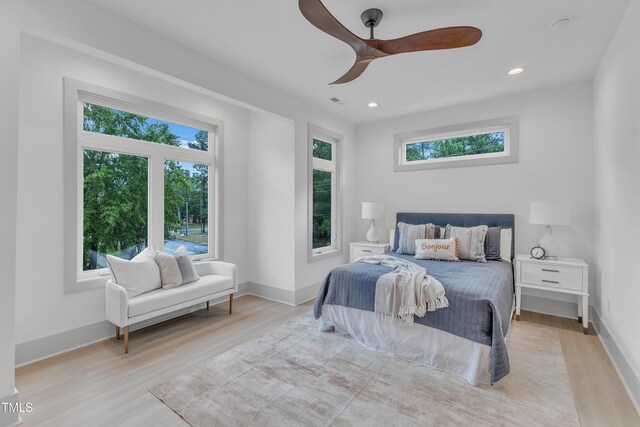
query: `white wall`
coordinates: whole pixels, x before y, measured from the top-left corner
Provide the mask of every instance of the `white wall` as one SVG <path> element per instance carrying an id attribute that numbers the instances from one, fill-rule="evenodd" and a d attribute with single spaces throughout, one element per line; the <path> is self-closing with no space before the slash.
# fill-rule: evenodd
<path id="1" fill-rule="evenodd" d="M 567 201 L 571 204 L 572 227 L 554 227 L 554 235 L 565 247 L 559 255 L 581 257 L 592 263 L 592 97 L 591 82 L 585 82 L 506 97 L 359 126 L 357 131 L 358 151 L 357 195 L 363 201 L 373 200 L 385 202 L 387 207 L 386 229 L 393 227 L 396 211 L 436 212 L 511 213 L 516 215 L 516 252 L 528 252 L 543 233 L 543 226 L 528 225 L 528 210 L 530 201 Z M 513 164 L 397 172 L 393 170 L 393 135 L 398 133 L 503 117 L 514 115 L 520 116 L 520 161 Z M 355 217 L 354 227 L 359 230 L 358 236 L 364 236 L 368 223 Z"/>
<path id="2" fill-rule="evenodd" d="M 2 3 L 2 12 L 0 16 L 0 94 L 0 129 L 2 129 L 2 139 L 0 146 L 0 224 L 2 224 L 3 236 L 0 243 L 0 401 L 13 394 L 15 389 L 14 360 L 15 356 L 14 345 L 15 257 L 16 229 L 16 212 L 15 207 L 17 195 L 18 114 L 19 36 L 17 29 L 16 1 L 7 1 Z M 0 408 L 0 425 L 7 425 L 17 421 L 17 414 L 4 413 Z"/>
<path id="3" fill-rule="evenodd" d="M 635 373 L 637 382 L 640 377 L 640 341 L 637 326 L 637 315 L 640 302 L 640 250 L 640 221 L 640 79 L 640 1 L 632 0 L 601 64 L 594 83 L 595 109 L 594 196 L 595 224 L 594 246 L 598 261 L 596 295 L 596 308 L 615 342 Z"/>
<path id="4" fill-rule="evenodd" d="M 67 76 L 173 106 L 224 121 L 223 258 L 238 265 L 240 283 L 248 279 L 247 237 L 248 207 L 248 167 L 249 113 L 246 109 L 170 84 L 32 37 L 24 36 L 21 41 L 20 84 L 20 136 L 18 170 L 18 195 L 16 300 L 16 342 L 21 343 L 104 320 L 104 289 L 75 293 L 63 294 L 63 257 L 69 256 L 62 251 L 64 238 L 63 221 L 63 77 Z"/>
<path id="5" fill-rule="evenodd" d="M 11 24 L 3 27 L 7 34 L 2 41 L 3 47 L 18 39 L 20 30 L 51 42 L 51 49 L 70 48 L 62 57 L 79 59 L 70 72 L 63 61 L 56 62 L 51 52 L 40 52 L 43 60 L 26 57 L 23 62 L 25 76 L 48 72 L 59 77 L 63 74 L 113 88 L 170 103 L 182 96 L 184 87 L 190 90 L 194 99 L 222 98 L 234 105 L 269 111 L 292 120 L 294 124 L 294 198 L 293 243 L 276 241 L 274 250 L 295 251 L 294 289 L 307 289 L 321 281 L 329 269 L 344 262 L 348 254 L 310 265 L 306 259 L 307 237 L 307 123 L 313 123 L 344 135 L 345 188 L 356 188 L 349 181 L 352 175 L 355 127 L 344 120 L 193 51 L 83 0 L 61 0 L 55 3 L 44 0 L 15 1 L 16 13 L 3 15 L 9 17 Z M 101 317 L 104 310 L 100 291 L 64 296 L 58 263 L 61 256 L 61 179 L 62 155 L 57 146 L 62 137 L 61 95 L 62 83 L 53 83 L 53 77 L 43 74 L 44 82 L 36 81 L 33 87 L 21 86 L 27 97 L 34 97 L 35 87 L 44 89 L 43 105 L 35 105 L 33 98 L 20 107 L 26 114 L 21 125 L 27 132 L 21 143 L 21 186 L 18 262 L 19 273 L 17 302 L 18 338 L 20 343 L 94 322 Z M 234 204 L 232 194 L 225 199 L 225 258 L 237 262 L 240 268 L 240 281 L 247 280 L 252 276 L 247 254 L 248 195 L 246 190 Z M 247 188 L 249 177 L 246 167 L 237 165 L 248 158 L 247 145 L 233 146 L 232 133 L 248 137 L 249 127 L 246 123 L 234 129 L 233 121 L 213 111 L 209 114 L 226 121 L 225 157 L 229 163 L 225 168 L 225 189 Z M 43 242 L 48 256 L 40 256 L 38 269 L 46 279 L 36 276 L 32 258 L 35 233 L 29 224 L 35 222 L 47 225 L 37 237 Z M 40 189 L 29 180 L 25 162 L 32 154 L 39 158 L 38 170 L 50 192 Z M 18 54 L 3 56 L 3 67 L 14 68 L 15 74 L 3 81 L 7 88 L 18 89 Z M 50 156 L 46 165 L 31 146 L 33 142 Z M 198 111 L 209 101 L 177 106 Z M 11 147 L 3 148 L 3 161 L 16 165 L 11 159 Z M 4 105 L 15 109 L 19 102 L 9 97 Z M 48 202 L 46 215 L 42 215 L 42 201 Z M 348 218 L 351 203 L 346 202 L 344 212 Z M 7 217 L 6 227 L 13 229 L 11 218 Z M 346 190 L 345 198 L 348 202 L 353 190 Z M 38 125 L 33 114 L 43 114 Z M 352 238 L 346 230 L 344 242 Z M 15 192 L 15 185 L 9 185 L 7 190 Z M 10 177 L 12 168 L 3 169 Z M 42 139 L 43 135 L 49 139 L 48 146 Z M 42 62 L 49 57 L 54 63 Z M 244 242 L 234 247 L 235 241 Z"/>
<path id="6" fill-rule="evenodd" d="M 249 180 L 248 207 L 249 211 L 248 226 L 248 258 L 251 265 L 250 281 L 256 283 L 295 292 L 295 237 L 294 233 L 295 215 L 295 182 L 294 123 L 263 112 L 250 112 L 249 164 L 248 168 Z"/>

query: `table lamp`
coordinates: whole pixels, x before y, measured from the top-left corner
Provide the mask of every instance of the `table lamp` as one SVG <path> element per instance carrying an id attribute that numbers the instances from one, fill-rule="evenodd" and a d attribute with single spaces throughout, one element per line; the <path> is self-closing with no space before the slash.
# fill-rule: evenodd
<path id="1" fill-rule="evenodd" d="M 553 252 L 558 249 L 552 234 L 552 225 L 570 225 L 570 212 L 568 203 L 536 202 L 531 202 L 529 213 L 529 224 L 538 224 L 546 226 L 545 234 L 539 242 L 538 246 L 544 248 L 544 258 L 557 258 L 557 253 Z"/>
<path id="2" fill-rule="evenodd" d="M 369 243 L 378 243 L 380 240 L 380 233 L 377 229 L 375 225 L 375 220 L 384 218 L 384 204 L 380 202 L 362 202 L 362 219 L 371 219 L 371 225 L 368 231 L 367 230 L 366 238 Z"/>

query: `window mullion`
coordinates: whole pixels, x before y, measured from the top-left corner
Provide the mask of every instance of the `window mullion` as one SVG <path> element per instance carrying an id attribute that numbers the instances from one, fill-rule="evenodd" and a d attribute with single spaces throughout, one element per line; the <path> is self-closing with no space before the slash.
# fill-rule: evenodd
<path id="1" fill-rule="evenodd" d="M 155 250 L 162 251 L 164 244 L 164 158 L 159 155 L 153 155 L 149 157 L 149 203 L 148 207 L 149 217 L 149 234 L 150 238 L 149 245 Z"/>

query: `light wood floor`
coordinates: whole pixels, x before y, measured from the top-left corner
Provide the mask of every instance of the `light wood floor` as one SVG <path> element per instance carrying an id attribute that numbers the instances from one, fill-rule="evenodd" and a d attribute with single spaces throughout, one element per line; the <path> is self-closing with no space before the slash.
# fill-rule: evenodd
<path id="1" fill-rule="evenodd" d="M 235 299 L 233 316 L 227 315 L 227 305 L 223 304 L 131 333 L 129 356 L 122 355 L 122 341 L 108 340 L 95 344 L 18 369 L 16 373 L 17 386 L 22 402 L 32 402 L 35 411 L 22 417 L 26 425 L 67 426 L 127 425 L 132 426 L 184 426 L 183 420 L 146 390 L 151 387 L 195 366 L 300 314 L 311 310 L 311 303 L 293 307 L 251 296 Z M 640 426 L 640 421 L 596 335 L 584 336 L 577 321 L 524 312 L 520 321 L 556 329 L 559 333 L 582 426 Z"/>

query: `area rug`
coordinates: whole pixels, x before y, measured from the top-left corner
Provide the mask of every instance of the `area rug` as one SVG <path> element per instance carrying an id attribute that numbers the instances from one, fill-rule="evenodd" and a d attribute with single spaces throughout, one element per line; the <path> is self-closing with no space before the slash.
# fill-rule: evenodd
<path id="1" fill-rule="evenodd" d="M 513 323 L 509 345 L 511 373 L 494 386 L 472 386 L 457 376 L 401 360 L 364 347 L 347 336 L 336 333 L 319 332 L 311 314 L 305 314 L 151 389 L 152 393 L 192 426 L 363 426 L 388 425 L 497 426 L 570 426 L 579 424 L 558 334 L 553 329 L 517 322 Z"/>

